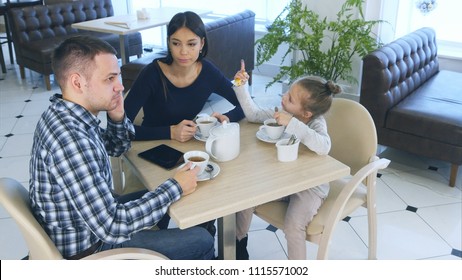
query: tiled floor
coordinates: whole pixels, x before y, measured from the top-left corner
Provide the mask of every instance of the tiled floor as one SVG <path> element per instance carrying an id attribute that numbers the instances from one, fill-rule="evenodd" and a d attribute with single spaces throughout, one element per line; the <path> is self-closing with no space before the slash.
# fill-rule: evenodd
<path id="1" fill-rule="evenodd" d="M 434 259 L 462 260 L 462 167 L 460 169 L 456 188 L 448 187 L 449 164 L 416 156 L 395 150 L 382 148 L 381 157 L 389 158 L 392 162 L 378 180 L 378 259 L 395 260 L 410 259 L 414 260 Z M 60 90 L 54 84 L 51 91 L 45 91 L 42 77 L 26 69 L 27 79 L 21 81 L 18 67 L 7 63 L 8 72 L 0 77 L 0 177 L 13 177 L 28 186 L 28 163 L 34 127 L 41 113 L 47 106 L 49 97 Z M 341 222 L 337 228 L 330 247 L 329 258 L 334 259 L 367 259 L 367 232 L 365 210 L 359 210 L 353 214 L 348 222 Z M 287 259 L 285 238 L 280 230 L 275 231 L 260 219 L 254 218 L 249 236 L 249 248 L 251 259 Z M 27 255 L 27 248 L 14 222 L 0 206 L 0 259 L 19 259 Z M 253 93 L 260 106 L 273 106 L 278 103 L 280 87 L 276 86 L 264 93 L 264 85 L 270 80 L 266 77 L 255 76 L 253 88 Z M 307 242 L 308 259 L 315 259 L 317 246 Z M 225 109 L 225 104 L 213 101 L 207 104 L 217 111 Z"/>

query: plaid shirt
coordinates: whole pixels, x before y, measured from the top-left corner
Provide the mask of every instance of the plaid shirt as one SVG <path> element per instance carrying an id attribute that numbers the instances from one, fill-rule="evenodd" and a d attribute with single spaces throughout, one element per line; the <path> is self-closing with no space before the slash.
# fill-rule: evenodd
<path id="1" fill-rule="evenodd" d="M 101 128 L 99 119 L 79 105 L 61 99 L 59 94 L 50 99 L 53 104 L 42 114 L 35 131 L 30 164 L 30 194 L 31 206 L 35 216 L 64 257 L 69 257 L 85 250 L 100 240 L 110 244 L 117 244 L 129 240 L 131 235 L 141 230 L 154 226 L 166 212 L 169 205 L 180 198 L 182 191 L 175 179 L 169 179 L 153 192 L 148 192 L 139 199 L 123 204 L 117 203 L 112 192 L 112 173 L 108 155 L 119 156 L 130 148 L 130 140 L 134 134 L 133 124 L 126 117 L 122 123 L 114 123 L 108 118 L 107 130 Z"/>

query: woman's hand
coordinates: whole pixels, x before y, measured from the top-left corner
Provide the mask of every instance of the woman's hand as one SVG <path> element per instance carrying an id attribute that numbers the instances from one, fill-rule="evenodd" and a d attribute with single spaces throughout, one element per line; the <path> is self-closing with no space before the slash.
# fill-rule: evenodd
<path id="1" fill-rule="evenodd" d="M 245 70 L 245 63 L 243 59 L 241 59 L 241 68 L 236 74 L 234 78 L 234 82 L 235 86 L 238 86 L 245 85 L 249 78 L 249 76 L 247 72 Z"/>
<path id="2" fill-rule="evenodd" d="M 195 135 L 196 131 L 196 124 L 191 120 L 183 120 L 183 121 L 176 125 L 172 125 L 170 128 L 171 132 L 171 139 L 176 140 L 180 142 L 185 142 L 189 140 Z"/>
<path id="3" fill-rule="evenodd" d="M 224 122 L 222 121 L 227 121 L 229 123 L 230 121 L 228 117 L 217 112 L 213 112 L 211 116 L 217 118 L 220 123 Z"/>

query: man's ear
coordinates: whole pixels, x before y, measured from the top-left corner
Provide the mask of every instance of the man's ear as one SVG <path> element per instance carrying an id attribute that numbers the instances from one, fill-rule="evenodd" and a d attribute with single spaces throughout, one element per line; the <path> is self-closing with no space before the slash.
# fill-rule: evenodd
<path id="1" fill-rule="evenodd" d="M 84 81 L 83 81 L 81 76 L 77 73 L 74 73 L 69 76 L 69 81 L 70 85 L 73 89 L 77 91 L 81 91 L 82 86 Z"/>

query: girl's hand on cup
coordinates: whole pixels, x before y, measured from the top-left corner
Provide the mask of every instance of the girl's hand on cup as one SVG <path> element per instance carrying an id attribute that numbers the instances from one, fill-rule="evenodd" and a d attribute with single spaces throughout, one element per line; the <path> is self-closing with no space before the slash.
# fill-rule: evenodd
<path id="1" fill-rule="evenodd" d="M 211 116 L 217 118 L 220 123 L 224 122 L 222 121 L 227 121 L 229 123 L 230 121 L 228 117 L 217 112 L 213 112 Z"/>
<path id="2" fill-rule="evenodd" d="M 277 123 L 281 125 L 286 126 L 288 125 L 293 116 L 293 115 L 286 112 L 285 112 L 278 111 L 274 113 L 274 119 L 276 119 Z"/>

